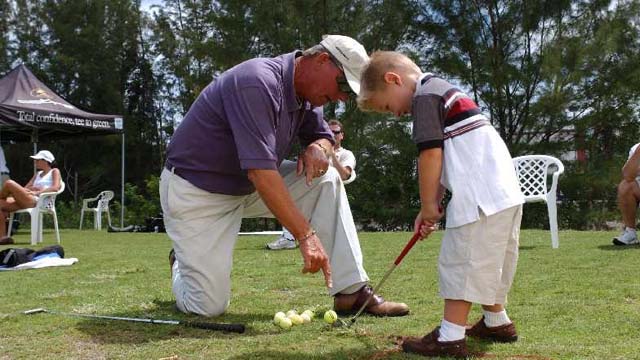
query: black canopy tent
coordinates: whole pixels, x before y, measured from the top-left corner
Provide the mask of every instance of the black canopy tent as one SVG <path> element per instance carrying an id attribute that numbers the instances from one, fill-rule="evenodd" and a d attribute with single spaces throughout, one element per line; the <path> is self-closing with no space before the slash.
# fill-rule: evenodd
<path id="1" fill-rule="evenodd" d="M 124 132 L 122 116 L 90 113 L 79 109 L 72 105 L 50 89 L 34 76 L 32 72 L 25 65 L 19 65 L 0 79 L 0 141 L 32 142 L 34 155 L 37 151 L 38 138 L 52 139 L 91 135 L 100 135 L 121 134 L 122 139 L 121 168 L 121 201 L 124 205 L 124 161 L 125 157 L 124 148 Z M 121 227 L 124 223 L 124 206 L 121 206 Z"/>

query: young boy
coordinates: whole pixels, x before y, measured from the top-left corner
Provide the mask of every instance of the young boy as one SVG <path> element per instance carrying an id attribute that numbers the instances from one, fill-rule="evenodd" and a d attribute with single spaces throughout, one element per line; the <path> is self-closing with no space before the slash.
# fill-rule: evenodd
<path id="1" fill-rule="evenodd" d="M 421 210 L 415 221 L 415 227 L 424 237 L 435 229 L 434 225 L 443 215 L 439 207 L 445 187 L 453 194 L 447 208 L 446 229 L 442 242 L 438 267 L 439 272 L 440 294 L 444 299 L 444 317 L 440 325 L 424 337 L 405 338 L 402 350 L 427 356 L 445 356 L 468 357 L 465 335 L 500 342 L 512 342 L 517 340 L 516 328 L 503 307 L 515 272 L 518 254 L 518 240 L 523 198 L 509 152 L 503 141 L 473 100 L 451 84 L 428 73 L 424 73 L 407 57 L 399 53 L 381 51 L 372 54 L 369 65 L 363 70 L 358 104 L 361 109 L 379 112 L 390 112 L 398 116 L 411 113 L 413 120 L 413 139 L 419 151 L 418 166 Z M 481 303 L 484 317 L 472 327 L 466 329 L 467 319 L 472 303 Z"/>

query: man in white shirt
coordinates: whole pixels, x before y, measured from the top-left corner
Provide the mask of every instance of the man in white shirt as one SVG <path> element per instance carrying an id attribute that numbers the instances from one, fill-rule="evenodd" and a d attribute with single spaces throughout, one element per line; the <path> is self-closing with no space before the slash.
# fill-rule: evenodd
<path id="1" fill-rule="evenodd" d="M 341 143 L 344 138 L 344 132 L 343 127 L 340 121 L 334 119 L 327 122 L 333 134 L 335 140 L 335 144 L 330 156 L 330 165 L 335 167 L 343 181 L 343 184 L 348 184 L 354 181 L 356 177 L 355 167 L 356 165 L 356 158 L 352 152 L 342 147 Z M 297 246 L 293 235 L 285 228 L 283 228 L 283 232 L 279 238 L 271 243 L 267 244 L 267 249 L 274 250 L 293 249 Z"/>
<path id="2" fill-rule="evenodd" d="M 638 206 L 638 202 L 640 202 L 640 142 L 631 147 L 627 161 L 623 167 L 622 171 L 623 179 L 618 185 L 617 194 L 618 205 L 622 215 L 622 220 L 625 226 L 622 233 L 613 239 L 613 244 L 622 246 L 629 245 L 640 244 L 636 232 L 636 214 Z"/>

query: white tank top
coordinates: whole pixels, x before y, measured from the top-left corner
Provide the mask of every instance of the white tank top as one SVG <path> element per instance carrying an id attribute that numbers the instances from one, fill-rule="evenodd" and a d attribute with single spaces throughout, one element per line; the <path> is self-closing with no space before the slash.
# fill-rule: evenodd
<path id="1" fill-rule="evenodd" d="M 34 178 L 33 186 L 38 189 L 42 190 L 43 189 L 50 188 L 53 184 L 53 179 L 52 172 L 53 174 L 53 169 L 51 169 L 47 174 L 43 175 L 42 176 L 43 171 L 39 171 L 37 174 L 35 180 Z"/>

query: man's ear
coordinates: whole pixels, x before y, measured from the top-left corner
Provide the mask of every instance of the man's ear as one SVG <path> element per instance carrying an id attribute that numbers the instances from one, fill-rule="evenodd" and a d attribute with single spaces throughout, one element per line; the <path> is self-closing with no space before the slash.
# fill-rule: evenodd
<path id="1" fill-rule="evenodd" d="M 385 82 L 385 83 L 389 84 L 398 85 L 402 85 L 402 80 L 401 76 L 397 73 L 393 72 L 386 72 L 383 77 Z"/>
<path id="2" fill-rule="evenodd" d="M 316 61 L 317 59 L 318 63 L 322 65 L 326 63 L 331 61 L 330 55 L 329 54 L 325 52 L 322 52 L 316 56 Z"/>

